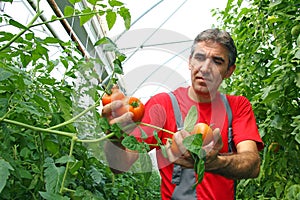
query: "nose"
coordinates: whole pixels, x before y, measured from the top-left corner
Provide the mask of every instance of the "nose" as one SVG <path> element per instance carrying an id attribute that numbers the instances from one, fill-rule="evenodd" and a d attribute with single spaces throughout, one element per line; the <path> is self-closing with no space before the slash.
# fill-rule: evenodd
<path id="1" fill-rule="evenodd" d="M 211 60 L 209 59 L 205 59 L 202 63 L 202 65 L 200 67 L 200 71 L 202 74 L 206 74 L 210 72 L 211 68 Z"/>

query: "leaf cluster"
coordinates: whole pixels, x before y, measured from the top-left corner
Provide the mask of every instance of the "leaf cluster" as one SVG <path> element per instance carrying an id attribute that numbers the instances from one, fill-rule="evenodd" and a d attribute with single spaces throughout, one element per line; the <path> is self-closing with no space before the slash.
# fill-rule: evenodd
<path id="1" fill-rule="evenodd" d="M 96 155 L 103 154 L 100 142 L 93 144 L 98 153 L 93 154 L 90 147 L 83 142 L 99 141 L 104 136 L 105 124 L 99 114 L 97 107 L 106 87 L 99 80 L 99 75 L 95 70 L 95 66 L 103 66 L 103 61 L 91 58 L 87 61 L 74 41 L 64 41 L 51 36 L 41 38 L 33 29 L 39 26 L 61 20 L 78 17 L 82 25 L 97 15 L 105 16 L 109 27 L 112 28 L 118 14 L 124 19 L 127 30 L 130 24 L 130 14 L 121 2 L 113 0 L 108 1 L 106 5 L 103 1 L 88 0 L 89 6 L 81 10 L 75 9 L 75 5 L 82 2 L 78 0 L 70 0 L 70 4 L 66 9 L 63 17 L 53 16 L 50 20 L 41 23 L 37 22 L 42 12 L 38 6 L 35 15 L 29 24 L 25 25 L 15 20 L 13 16 L 1 13 L 0 18 L 1 25 L 13 27 L 20 32 L 16 33 L 10 32 L 6 29 L 0 31 L 0 175 L 0 199 L 126 199 L 130 198 L 154 199 L 159 195 L 158 184 L 148 185 L 141 175 L 127 173 L 123 175 L 114 176 L 102 158 Z M 113 84 L 117 82 L 117 74 L 123 74 L 121 64 L 125 58 L 108 39 L 103 39 L 98 45 L 106 44 L 111 47 L 106 51 L 112 51 L 116 57 L 109 83 Z M 59 51 L 56 56 L 50 55 L 51 47 L 56 47 Z M 158 174 L 149 178 L 155 182 L 159 182 Z M 5 2 L 15 3 L 9 0 Z"/>
<path id="2" fill-rule="evenodd" d="M 250 99 L 255 113 L 259 130 L 265 144 L 265 148 L 261 155 L 262 159 L 261 173 L 259 178 L 255 180 L 244 180 L 239 182 L 237 193 L 238 198 L 257 199 L 268 199 L 272 198 L 281 199 L 295 199 L 299 198 L 299 193 L 296 189 L 299 185 L 299 165 L 297 160 L 300 158 L 299 150 L 300 138 L 300 125 L 299 121 L 300 109 L 300 86 L 299 82 L 300 74 L 300 36 L 297 28 L 300 22 L 299 13 L 299 1 L 291 0 L 257 1 L 228 0 L 226 9 L 222 11 L 213 11 L 220 23 L 220 27 L 229 31 L 232 35 L 237 46 L 238 51 L 237 68 L 230 80 L 227 80 L 223 86 L 223 90 L 229 93 L 243 95 Z M 278 152 L 271 151 L 268 147 L 274 142 L 279 143 L 280 147 Z"/>

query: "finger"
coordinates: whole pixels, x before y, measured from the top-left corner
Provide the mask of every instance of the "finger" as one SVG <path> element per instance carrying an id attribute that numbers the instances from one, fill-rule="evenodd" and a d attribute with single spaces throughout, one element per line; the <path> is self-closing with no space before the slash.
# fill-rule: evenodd
<path id="1" fill-rule="evenodd" d="M 120 100 L 117 100 L 113 101 L 113 102 L 106 105 L 102 108 L 102 116 L 107 117 L 111 116 L 113 111 L 114 111 L 123 106 L 123 102 Z"/>
<path id="2" fill-rule="evenodd" d="M 172 141 L 168 140 L 165 146 L 166 151 L 168 160 L 172 163 L 176 161 L 179 157 L 179 156 L 173 154 L 172 150 L 171 149 L 171 142 Z"/>
<path id="3" fill-rule="evenodd" d="M 220 135 L 220 130 L 221 129 L 218 128 L 214 129 L 213 134 L 214 143 L 214 147 L 212 148 L 217 149 L 218 149 L 218 150 L 222 148 L 223 147 L 223 143 L 221 133 Z"/>
<path id="4" fill-rule="evenodd" d="M 190 136 L 190 133 L 185 130 L 181 130 L 180 133 L 183 139 L 186 137 Z"/>
<path id="5" fill-rule="evenodd" d="M 183 130 L 180 131 L 175 133 L 173 137 L 174 137 L 174 143 L 175 141 L 181 153 L 184 154 L 187 150 L 186 148 L 183 144 L 183 142 L 184 138 L 188 136 L 189 134 L 189 133 Z"/>
<path id="6" fill-rule="evenodd" d="M 180 165 L 185 168 L 194 168 L 194 160 L 190 159 L 186 159 L 182 157 L 178 158 L 178 159 L 174 161 L 174 163 Z"/>
<path id="7" fill-rule="evenodd" d="M 123 124 L 127 124 L 131 122 L 133 122 L 132 117 L 133 117 L 133 113 L 129 112 L 126 112 L 126 113 L 118 117 L 112 119 L 112 121 L 111 119 L 109 123 L 112 124 L 118 123 Z"/>

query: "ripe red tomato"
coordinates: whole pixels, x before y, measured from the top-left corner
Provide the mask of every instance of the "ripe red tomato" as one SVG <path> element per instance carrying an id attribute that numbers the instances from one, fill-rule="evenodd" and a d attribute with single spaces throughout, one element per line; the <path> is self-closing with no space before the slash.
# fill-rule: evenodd
<path id="1" fill-rule="evenodd" d="M 125 97 L 123 100 L 123 106 L 115 110 L 113 110 L 113 115 L 114 117 L 118 117 L 126 113 L 127 112 L 132 112 L 133 114 L 132 120 L 135 122 L 141 121 L 142 118 L 144 114 L 144 105 L 138 98 L 134 97 Z"/>
<path id="2" fill-rule="evenodd" d="M 277 142 L 272 142 L 268 148 L 269 151 L 275 153 L 277 153 L 278 152 L 280 148 L 280 144 Z"/>
<path id="3" fill-rule="evenodd" d="M 145 111 L 144 105 L 138 98 L 134 97 L 130 97 L 128 101 L 129 107 L 129 112 L 132 112 L 134 116 L 133 117 L 133 121 L 137 122 L 141 120 L 144 114 L 144 109 Z"/>
<path id="4" fill-rule="evenodd" d="M 191 132 L 191 134 L 202 134 L 203 144 L 204 146 L 211 142 L 213 139 L 213 133 L 212 128 L 208 125 L 204 123 L 197 123 L 194 127 L 194 128 Z"/>
<path id="5" fill-rule="evenodd" d="M 107 93 L 103 95 L 102 100 L 102 105 L 104 106 L 110 103 L 115 100 L 120 100 L 124 99 L 125 96 L 122 91 L 121 92 L 118 88 L 114 88 L 112 89 L 110 94 L 107 94 Z"/>

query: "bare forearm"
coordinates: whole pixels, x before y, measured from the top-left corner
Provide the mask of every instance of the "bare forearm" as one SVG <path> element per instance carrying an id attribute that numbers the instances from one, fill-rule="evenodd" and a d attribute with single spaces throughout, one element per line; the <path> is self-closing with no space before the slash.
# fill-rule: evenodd
<path id="1" fill-rule="evenodd" d="M 216 160 L 212 162 L 208 163 L 206 163 L 206 171 L 214 173 L 233 179 L 237 179 L 254 178 L 258 176 L 260 169 L 260 158 L 258 153 L 254 152 L 241 152 L 243 153 L 233 154 L 228 154 L 218 155 Z"/>
<path id="2" fill-rule="evenodd" d="M 113 142 L 107 141 L 104 146 L 104 149 L 107 161 L 112 172 L 116 173 L 120 173 L 128 171 L 132 164 L 137 160 L 138 156 L 138 154 L 134 152 L 130 151 L 130 152 L 125 149 L 121 144 L 120 142 Z"/>

